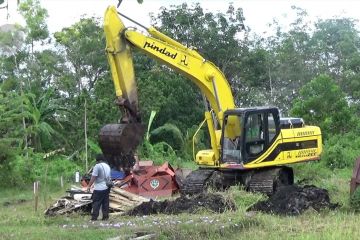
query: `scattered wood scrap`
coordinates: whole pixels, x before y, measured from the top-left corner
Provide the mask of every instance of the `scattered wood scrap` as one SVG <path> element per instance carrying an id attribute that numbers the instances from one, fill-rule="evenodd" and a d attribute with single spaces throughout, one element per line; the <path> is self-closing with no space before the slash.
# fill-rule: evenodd
<path id="1" fill-rule="evenodd" d="M 116 215 L 121 214 L 129 210 L 130 210 L 144 202 L 148 202 L 150 200 L 146 198 L 129 192 L 117 187 L 115 187 L 111 189 L 110 194 L 109 201 L 110 199 L 110 211 L 111 211 L 116 214 L 109 213 L 112 215 Z"/>
<path id="2" fill-rule="evenodd" d="M 92 200 L 77 200 L 73 199 L 70 197 L 66 196 L 57 200 L 55 204 L 54 204 L 49 208 L 45 211 L 45 215 L 50 216 L 52 216 L 61 215 L 78 211 L 82 210 L 86 212 L 91 206 Z"/>
<path id="3" fill-rule="evenodd" d="M 68 195 L 59 199 L 50 207 L 45 211 L 45 215 L 49 216 L 53 216 L 67 214 L 79 211 L 91 213 L 91 205 L 92 201 L 91 198 L 92 192 L 88 193 L 80 188 L 74 186 L 66 192 L 70 193 Z M 110 203 L 109 205 L 110 209 L 111 215 L 120 215 L 130 210 L 144 202 L 148 202 L 149 199 L 129 192 L 117 187 L 111 189 L 109 197 Z"/>

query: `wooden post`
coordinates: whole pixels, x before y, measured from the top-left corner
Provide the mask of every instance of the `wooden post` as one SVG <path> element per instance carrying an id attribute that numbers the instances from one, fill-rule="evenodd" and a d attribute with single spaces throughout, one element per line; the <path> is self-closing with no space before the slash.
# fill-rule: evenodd
<path id="1" fill-rule="evenodd" d="M 87 130 L 87 102 L 85 97 L 84 110 L 85 110 L 84 117 L 84 129 L 85 145 L 85 166 L 87 172 L 88 170 L 88 148 L 87 144 L 88 146 Z"/>
<path id="2" fill-rule="evenodd" d="M 34 209 L 35 207 L 35 211 L 36 213 L 38 208 L 39 194 L 39 181 L 35 181 L 34 184 L 34 192 L 35 204 Z"/>
<path id="3" fill-rule="evenodd" d="M 46 165 L 45 176 L 45 180 L 43 190 L 44 195 L 43 193 L 44 198 L 45 208 L 49 207 L 47 205 L 47 193 L 48 189 L 47 182 L 47 175 L 48 171 L 49 161 L 47 161 Z"/>
<path id="4" fill-rule="evenodd" d="M 77 171 L 75 173 L 75 182 L 78 183 L 80 182 L 80 173 L 81 172 Z"/>
<path id="5" fill-rule="evenodd" d="M 63 180 L 63 176 L 60 176 L 60 183 L 62 189 L 64 186 Z"/>

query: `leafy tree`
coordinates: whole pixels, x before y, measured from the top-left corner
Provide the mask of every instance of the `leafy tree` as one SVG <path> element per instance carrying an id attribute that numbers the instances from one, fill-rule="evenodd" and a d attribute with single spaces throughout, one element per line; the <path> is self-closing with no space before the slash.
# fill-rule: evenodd
<path id="1" fill-rule="evenodd" d="M 23 139 L 23 134 L 21 126 L 21 121 L 23 116 L 21 106 L 21 96 L 16 93 L 11 92 L 2 90 L 3 84 L 0 84 L 0 150 L 0 177 L 6 180 L 1 182 L 7 183 L 6 179 L 10 179 L 6 177 L 12 170 L 12 164 L 15 160 L 20 151 L 22 145 Z"/>
<path id="2" fill-rule="evenodd" d="M 31 52 L 35 51 L 34 50 L 34 42 L 38 41 L 42 41 L 48 38 L 49 34 L 48 28 L 46 23 L 46 19 L 48 16 L 47 10 L 41 7 L 39 0 L 25 0 L 20 3 L 19 7 L 19 11 L 25 19 L 27 27 L 26 28 L 27 34 L 26 41 L 31 44 Z"/>
<path id="3" fill-rule="evenodd" d="M 151 71 L 147 72 L 146 78 L 138 78 L 140 103 L 140 107 L 146 120 L 148 118 L 152 110 L 158 111 L 154 123 L 155 128 L 163 125 L 167 123 L 171 123 L 175 125 L 184 133 L 188 127 L 199 123 L 203 117 L 203 103 L 199 95 L 199 90 L 187 79 L 172 72 L 164 72 L 165 67 L 154 67 Z"/>
<path id="4" fill-rule="evenodd" d="M 26 130 L 30 137 L 30 146 L 33 146 L 37 151 L 43 150 L 43 146 L 42 142 L 47 143 L 47 147 L 55 145 L 48 143 L 52 141 L 54 136 L 61 138 L 61 136 L 57 129 L 63 129 L 63 123 L 67 121 L 64 114 L 68 113 L 70 111 L 61 104 L 61 99 L 55 95 L 53 89 L 47 89 L 45 93 L 41 97 L 37 99 L 35 95 L 31 94 L 23 95 L 24 105 L 24 113 L 26 117 L 27 126 Z"/>
<path id="5" fill-rule="evenodd" d="M 243 50 L 246 46 L 241 45 L 238 39 L 238 34 L 243 31 L 245 19 L 241 8 L 236 9 L 230 4 L 226 14 L 222 13 L 215 14 L 210 12 L 204 12 L 199 3 L 195 4 L 190 7 L 185 3 L 184 4 L 168 8 L 162 7 L 160 13 L 152 18 L 154 25 L 158 27 L 161 31 L 180 42 L 189 47 L 195 47 L 205 58 L 210 60 L 221 69 L 229 80 L 231 82 L 237 78 L 239 74 L 239 67 L 241 60 L 240 56 Z"/>
<path id="6" fill-rule="evenodd" d="M 83 18 L 78 22 L 69 27 L 65 28 L 61 31 L 54 34 L 59 52 L 64 57 L 67 66 L 61 77 L 57 78 L 53 85 L 63 92 L 64 104 L 70 111 L 78 113 L 75 115 L 71 115 L 69 119 L 73 127 L 68 130 L 71 134 L 68 139 L 73 151 L 78 151 L 82 149 L 84 145 L 78 145 L 79 139 L 83 139 L 84 129 L 85 107 L 87 112 L 88 136 L 95 141 L 97 138 L 98 132 L 102 125 L 112 122 L 116 122 L 119 117 L 119 111 L 114 103 L 115 96 L 114 89 L 109 73 L 106 56 L 104 51 L 105 41 L 102 28 L 96 18 Z"/>
<path id="7" fill-rule="evenodd" d="M 335 80 L 351 100 L 355 101 L 359 101 L 360 83 L 359 85 L 360 73 L 359 71 L 360 55 L 359 51 L 360 47 L 360 37 L 357 28 L 357 21 L 350 18 L 335 18 L 331 19 L 319 20 L 315 25 L 315 30 L 311 40 L 312 50 L 313 54 L 311 57 L 315 71 L 325 73 L 333 77 Z"/>
<path id="8" fill-rule="evenodd" d="M 66 60 L 71 66 L 67 69 L 70 75 L 71 76 L 65 76 L 61 81 L 77 83 L 76 84 L 77 89 L 66 89 L 70 90 L 77 95 L 83 90 L 91 91 L 92 90 L 97 80 L 102 79 L 107 74 L 106 71 L 108 69 L 106 57 L 104 50 L 104 37 L 102 33 L 103 31 L 98 21 L 94 18 L 82 18 L 80 21 L 67 28 L 65 28 L 61 31 L 54 34 L 58 46 L 62 51 L 60 52 L 64 55 Z"/>
<path id="9" fill-rule="evenodd" d="M 11 92 L 6 92 L 2 90 L 2 83 L 0 86 L 0 116 L 1 114 L 0 123 L 0 140 L 8 143 L 17 147 L 20 146 L 21 140 L 21 128 L 19 129 L 17 125 L 21 122 L 23 115 L 21 107 L 22 98 L 19 94 Z"/>
<path id="10" fill-rule="evenodd" d="M 289 30 L 286 32 L 276 19 L 270 26 L 274 29 L 275 35 L 270 36 L 262 41 L 267 54 L 262 59 L 264 60 L 259 64 L 263 64 L 266 68 L 265 72 L 263 69 L 263 79 L 266 75 L 266 80 L 262 86 L 264 93 L 268 100 L 264 103 L 277 106 L 286 114 L 291 106 L 291 103 L 299 94 L 298 90 L 311 79 L 315 76 L 311 70 L 311 64 L 308 60 L 311 54 L 309 43 L 311 37 L 310 32 L 310 23 L 306 20 L 307 12 L 303 9 L 293 6 L 292 9 L 295 12 L 296 16 L 295 20 L 289 24 Z M 259 42 L 256 44 L 262 46 Z"/>
<path id="11" fill-rule="evenodd" d="M 221 13 L 217 14 L 203 11 L 199 3 L 189 7 L 186 3 L 168 8 L 162 8 L 159 14 L 152 16 L 152 23 L 162 32 L 187 46 L 197 48 L 200 53 L 206 58 L 214 62 L 225 74 L 233 85 L 235 92 L 239 90 L 235 83 L 239 81 L 239 73 L 238 68 L 241 58 L 239 57 L 245 46 L 241 45 L 237 35 L 243 30 L 243 17 L 241 9 L 235 9 L 231 4 L 226 14 Z M 154 65 L 152 61 L 148 62 L 143 58 L 137 56 L 135 60 L 136 74 L 138 78 L 140 98 L 140 107 L 147 118 L 152 110 L 156 110 L 158 113 L 154 124 L 156 128 L 167 123 L 172 123 L 179 127 L 184 134 L 188 127 L 199 123 L 203 117 L 203 100 L 199 90 L 186 78 L 170 71 L 165 67 Z"/>
<path id="12" fill-rule="evenodd" d="M 332 75 L 337 82 L 339 82 L 339 78 L 342 74 L 343 70 L 351 66 L 354 57 L 358 56 L 357 50 L 360 48 L 360 39 L 356 27 L 355 20 L 348 18 L 341 18 L 339 19 L 333 19 L 319 20 L 315 25 L 315 31 L 312 37 L 312 47 L 315 66 L 319 71 Z"/>
<path id="13" fill-rule="evenodd" d="M 326 75 L 321 75 L 302 87 L 301 89 L 299 98 L 295 100 L 291 113 L 296 116 L 302 116 L 308 123 L 320 126 L 323 132 L 326 137 L 332 134 L 337 134 L 350 131 L 354 128 L 353 116 L 346 100 L 345 95 L 332 79 Z"/>

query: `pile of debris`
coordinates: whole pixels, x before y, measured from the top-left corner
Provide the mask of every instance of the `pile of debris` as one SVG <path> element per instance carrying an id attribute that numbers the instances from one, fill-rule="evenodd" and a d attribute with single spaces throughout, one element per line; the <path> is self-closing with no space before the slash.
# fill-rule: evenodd
<path id="1" fill-rule="evenodd" d="M 70 191 L 66 191 L 70 194 L 57 200 L 55 204 L 54 204 L 45 211 L 45 215 L 49 216 L 53 216 L 71 213 L 80 211 L 90 213 L 91 211 L 91 204 L 92 202 L 91 197 L 92 193 L 84 191 L 83 189 L 73 186 Z M 145 202 L 149 202 L 149 199 L 143 197 L 126 191 L 117 187 L 113 187 L 110 192 L 110 203 L 109 205 L 111 214 L 113 215 L 122 214 L 127 211 Z"/>
<path id="2" fill-rule="evenodd" d="M 124 178 L 118 178 L 115 176 L 111 176 L 117 187 L 112 188 L 110 194 L 110 210 L 113 215 L 122 214 L 135 207 L 150 200 L 147 198 L 164 197 L 170 197 L 178 192 L 178 179 L 184 179 L 189 172 L 188 170 L 180 169 L 175 170 L 166 162 L 160 166 L 154 166 L 152 161 L 139 161 L 138 168 Z M 82 188 L 74 186 L 68 191 L 69 195 L 61 198 L 47 210 L 45 211 L 45 215 L 51 216 L 64 214 L 78 211 L 91 212 L 91 197 L 92 193 L 86 192 L 86 187 L 90 179 L 91 169 L 88 173 L 87 178 L 83 177 L 81 182 Z"/>
<path id="3" fill-rule="evenodd" d="M 340 205 L 338 204 L 334 204 L 330 202 L 328 191 L 324 189 L 316 187 L 312 185 L 301 186 L 293 185 L 289 185 L 281 188 L 273 195 L 268 199 L 264 201 L 260 201 L 250 207 L 247 211 L 261 211 L 267 213 L 271 213 L 281 215 L 291 215 L 293 216 L 302 214 L 306 210 L 311 208 L 317 211 L 319 211 L 324 208 L 334 209 Z"/>
<path id="4" fill-rule="evenodd" d="M 226 198 L 222 195 L 218 194 L 204 193 L 190 198 L 187 196 L 182 196 L 172 201 L 166 200 L 159 202 L 151 200 L 149 202 L 145 202 L 127 212 L 127 215 L 134 216 L 139 216 L 155 214 L 163 213 L 164 214 L 194 213 L 198 212 L 202 210 L 209 210 L 217 213 L 221 213 L 227 210 L 236 210 L 235 203 L 231 200 Z"/>

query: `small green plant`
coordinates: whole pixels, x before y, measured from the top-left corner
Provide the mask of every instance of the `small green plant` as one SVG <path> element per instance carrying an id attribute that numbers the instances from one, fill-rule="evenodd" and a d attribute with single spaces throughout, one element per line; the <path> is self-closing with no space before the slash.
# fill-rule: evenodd
<path id="1" fill-rule="evenodd" d="M 233 186 L 228 189 L 225 194 L 227 199 L 233 199 L 235 202 L 237 208 L 240 209 L 245 210 L 251 206 L 255 203 L 261 200 L 263 200 L 267 198 L 266 196 L 260 193 L 256 193 L 245 191 L 244 187 L 240 185 L 241 186 L 237 185 L 238 186 Z"/>

